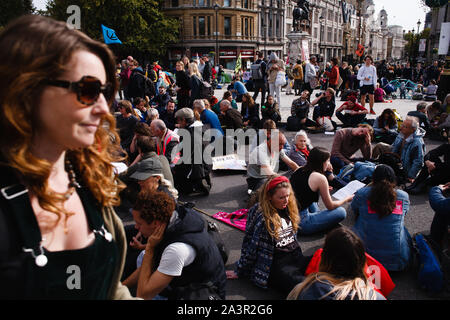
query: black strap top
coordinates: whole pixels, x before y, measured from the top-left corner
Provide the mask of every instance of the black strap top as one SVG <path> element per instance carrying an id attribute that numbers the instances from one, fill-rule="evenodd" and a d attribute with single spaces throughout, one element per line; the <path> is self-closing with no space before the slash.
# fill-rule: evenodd
<path id="1" fill-rule="evenodd" d="M 291 184 L 295 194 L 300 210 L 306 209 L 313 203 L 319 201 L 319 192 L 313 192 L 309 186 L 308 182 L 311 172 L 304 171 L 304 168 L 300 168 L 293 173 L 290 179 Z"/>

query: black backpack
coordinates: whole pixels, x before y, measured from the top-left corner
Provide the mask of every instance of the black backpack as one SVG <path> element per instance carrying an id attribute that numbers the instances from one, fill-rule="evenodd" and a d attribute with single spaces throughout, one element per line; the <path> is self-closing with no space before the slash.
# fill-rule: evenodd
<path id="1" fill-rule="evenodd" d="M 206 81 L 204 81 L 200 80 L 200 98 L 203 99 L 210 99 L 214 94 L 214 90 L 210 83 L 209 83 Z"/>
<path id="2" fill-rule="evenodd" d="M 259 80 L 264 79 L 264 76 L 262 70 L 261 63 L 253 63 L 251 66 L 251 76 L 253 80 Z"/>

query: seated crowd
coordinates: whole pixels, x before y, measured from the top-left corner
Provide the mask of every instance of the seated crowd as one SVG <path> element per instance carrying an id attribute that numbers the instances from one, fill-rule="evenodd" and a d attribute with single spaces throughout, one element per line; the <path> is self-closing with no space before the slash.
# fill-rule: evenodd
<path id="1" fill-rule="evenodd" d="M 213 96 L 207 98 L 193 97 L 190 90 L 184 92 L 189 96 L 172 98 L 161 85 L 154 97 L 135 97 L 132 101 L 122 100 L 117 103 L 115 111 L 122 149 L 128 157 L 127 168 L 118 176 L 127 186 L 120 196 L 128 203 L 136 226 L 127 230 L 129 252 L 122 282 L 140 297 L 147 299 L 190 299 L 208 282 L 208 294 L 224 299 L 226 276 L 248 278 L 259 287 L 277 289 L 291 299 L 387 299 L 383 292 L 369 283 L 365 268 L 367 253 L 388 271 L 404 271 L 412 264 L 411 236 L 405 226 L 405 219 L 410 207 L 409 194 L 423 193 L 430 187 L 430 204 L 435 212 L 430 238 L 441 246 L 450 221 L 445 193 L 450 187 L 450 150 L 446 124 L 450 121 L 439 100 L 429 106 L 419 102 L 416 111 L 410 112 L 400 126 L 393 109 L 386 108 L 372 123 L 366 117 L 370 112 L 352 96 L 336 109 L 335 90 L 331 87 L 311 100 L 309 90 L 302 91 L 300 97 L 292 102 L 291 115 L 287 120 L 288 130 L 298 131 L 291 143 L 277 128 L 281 122 L 280 104 L 269 94 L 263 105 L 257 104 L 251 94 L 243 91 L 237 78 L 231 91 L 226 91 L 220 100 Z M 214 144 L 212 155 L 216 155 L 226 145 L 225 141 L 233 140 L 234 152 L 238 143 L 235 134 L 236 130 L 254 130 L 255 134 L 248 141 L 247 188 L 254 201 L 249 209 L 240 258 L 236 264 L 236 272 L 225 272 L 225 265 L 218 248 L 208 235 L 206 222 L 199 213 L 178 201 L 178 195 L 195 193 L 208 196 L 212 186 L 211 165 L 202 157 L 198 162 L 197 154 L 203 155 L 209 144 Z M 313 257 L 303 255 L 299 237 L 328 231 L 317 271 L 306 275 Z M 368 184 L 352 195 L 339 200 L 332 199 L 331 190 L 340 189 L 354 178 Z M 307 131 L 314 132 L 335 131 L 334 140 L 330 149 L 312 146 Z M 181 61 L 177 66 L 177 72 L 184 72 L 183 85 L 189 87 L 194 77 L 202 79 L 196 63 L 190 63 L 186 72 Z M 427 153 L 423 137 L 435 134 L 448 138 L 443 145 Z M 347 216 L 347 206 L 357 215 L 353 230 L 339 225 Z M 201 135 L 211 128 L 214 132 L 208 140 Z M 365 169 L 363 178 L 356 178 L 356 171 Z M 342 123 L 341 128 L 332 118 L 334 114 Z M 319 208 L 320 198 L 325 208 Z"/>

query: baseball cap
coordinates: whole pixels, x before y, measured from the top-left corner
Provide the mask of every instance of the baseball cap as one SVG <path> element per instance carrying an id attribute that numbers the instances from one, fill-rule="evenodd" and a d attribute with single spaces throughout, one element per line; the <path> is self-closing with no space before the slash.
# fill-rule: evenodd
<path id="1" fill-rule="evenodd" d="M 193 119 L 194 117 L 194 113 L 192 109 L 186 107 L 179 110 L 175 113 L 175 118 L 189 119 Z"/>
<path id="2" fill-rule="evenodd" d="M 137 163 L 136 166 L 137 166 L 136 170 L 130 177 L 130 178 L 138 180 L 145 180 L 152 176 L 159 175 L 163 175 L 162 169 L 162 165 L 159 159 L 152 158 L 148 158 Z"/>

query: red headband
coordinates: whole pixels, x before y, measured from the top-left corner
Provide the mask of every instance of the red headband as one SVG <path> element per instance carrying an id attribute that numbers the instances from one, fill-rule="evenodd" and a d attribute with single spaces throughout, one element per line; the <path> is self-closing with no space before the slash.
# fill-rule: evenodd
<path id="1" fill-rule="evenodd" d="M 279 176 L 279 177 L 274 178 L 268 185 L 266 190 L 267 192 L 274 188 L 275 187 L 279 184 L 283 182 L 289 182 L 289 179 L 287 177 L 283 176 Z"/>

